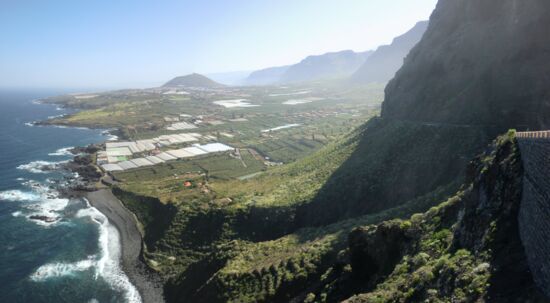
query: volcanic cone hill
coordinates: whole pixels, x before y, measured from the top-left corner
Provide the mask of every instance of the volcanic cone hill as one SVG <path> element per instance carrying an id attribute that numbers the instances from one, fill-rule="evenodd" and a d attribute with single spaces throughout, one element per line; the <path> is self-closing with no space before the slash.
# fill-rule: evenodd
<path id="1" fill-rule="evenodd" d="M 184 76 L 177 77 L 167 82 L 163 87 L 170 88 L 183 88 L 187 87 L 196 88 L 219 88 L 224 87 L 224 85 L 216 82 L 207 77 L 196 73 L 195 73 Z"/>

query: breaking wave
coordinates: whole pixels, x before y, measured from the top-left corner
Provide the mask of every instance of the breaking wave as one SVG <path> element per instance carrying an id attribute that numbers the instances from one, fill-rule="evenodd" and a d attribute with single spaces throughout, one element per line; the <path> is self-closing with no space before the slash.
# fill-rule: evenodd
<path id="1" fill-rule="evenodd" d="M 59 192 L 48 187 L 36 181 L 28 180 L 21 184 L 30 187 L 30 191 L 14 190 L 9 190 L 0 192 L 0 200 L 14 202 L 22 202 L 20 211 L 13 212 L 11 216 L 18 217 L 25 216 L 30 218 L 32 216 L 39 216 L 52 219 L 51 221 L 37 220 L 30 220 L 35 223 L 44 226 L 50 226 L 58 223 L 61 216 L 60 214 L 68 205 L 70 200 L 65 198 L 61 198 Z"/>
<path id="2" fill-rule="evenodd" d="M 52 162 L 39 160 L 40 161 L 33 161 L 29 163 L 17 166 L 17 169 L 24 170 L 25 170 L 32 173 L 46 173 L 50 171 L 58 169 L 60 165 L 67 162 L 67 161 L 56 162 Z"/>
<path id="3" fill-rule="evenodd" d="M 59 149 L 56 151 L 47 155 L 51 156 L 68 156 L 72 155 L 71 150 L 75 147 L 65 147 L 60 149 Z"/>
<path id="4" fill-rule="evenodd" d="M 6 190 L 8 191 L 4 191 L 0 192 L 0 200 L 16 202 L 23 201 L 35 201 L 37 200 L 41 197 L 35 193 L 30 192 L 26 192 L 19 190 Z"/>
<path id="5" fill-rule="evenodd" d="M 116 290 L 123 292 L 128 302 L 135 303 L 141 302 L 141 298 L 138 291 L 121 269 L 119 262 L 121 250 L 119 234 L 116 228 L 110 224 L 106 216 L 99 212 L 96 208 L 92 207 L 88 204 L 88 208 L 80 210 L 76 215 L 81 217 L 88 216 L 99 225 L 100 232 L 99 239 L 99 244 L 101 257 L 97 262 L 96 270 L 98 275 L 102 277 Z"/>
<path id="6" fill-rule="evenodd" d="M 39 267 L 30 277 L 30 279 L 36 282 L 40 282 L 51 278 L 55 278 L 67 276 L 72 276 L 79 272 L 88 270 L 94 266 L 94 259 L 87 259 L 89 260 L 84 260 L 73 263 L 53 263 L 44 265 Z"/>
<path id="7" fill-rule="evenodd" d="M 39 282 L 51 278 L 75 275 L 76 273 L 88 270 L 93 270 L 96 278 L 101 277 L 115 290 L 123 293 L 128 303 L 141 303 L 141 298 L 138 291 L 121 269 L 119 262 L 121 251 L 119 234 L 115 227 L 109 223 L 108 218 L 96 209 L 88 204 L 88 207 L 77 211 L 76 218 L 83 218 L 87 217 L 97 224 L 99 229 L 99 236 L 98 243 L 100 250 L 97 256 L 88 257 L 88 259 L 72 263 L 57 263 L 47 264 L 40 267 L 29 277 L 34 281 Z"/>

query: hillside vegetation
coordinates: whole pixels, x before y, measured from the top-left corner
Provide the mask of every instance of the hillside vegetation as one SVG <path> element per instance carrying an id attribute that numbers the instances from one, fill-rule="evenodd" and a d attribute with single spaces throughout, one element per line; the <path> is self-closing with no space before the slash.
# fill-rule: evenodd
<path id="1" fill-rule="evenodd" d="M 520 242 L 517 217 L 521 199 L 523 170 L 518 146 L 513 132 L 496 139 L 487 153 L 476 158 L 469 166 L 467 180 L 459 194 L 422 215 L 415 215 L 405 221 L 392 221 L 376 226 L 357 229 L 349 235 L 349 254 L 352 271 L 350 275 L 326 287 L 325 291 L 336 296 L 342 295 L 336 284 L 346 281 L 358 287 L 351 290 L 357 293 L 346 302 L 422 302 L 426 301 L 447 302 L 546 302 L 536 287 L 529 272 L 523 247 Z"/>
<path id="2" fill-rule="evenodd" d="M 346 245 L 347 234 L 355 227 L 375 223 L 425 210 L 442 200 L 458 188 L 463 170 L 468 158 L 474 155 L 476 145 L 485 140 L 484 133 L 477 129 L 427 125 L 392 121 L 375 118 L 344 137 L 329 145 L 313 155 L 287 165 L 269 170 L 249 180 L 223 180 L 198 178 L 195 182 L 204 182 L 204 186 L 186 191 L 177 190 L 178 195 L 164 200 L 159 192 L 149 199 L 156 199 L 156 205 L 144 212 L 139 205 L 147 182 L 130 180 L 128 173 L 121 176 L 120 190 L 114 191 L 128 207 L 135 212 L 146 228 L 154 231 L 146 235 L 148 262 L 170 279 L 167 290 L 173 300 L 197 295 L 197 302 L 223 302 L 232 298 L 236 301 L 286 300 L 293 293 L 290 289 L 298 290 L 315 280 L 335 262 L 338 254 Z M 420 179 L 425 186 L 402 187 L 393 191 L 392 198 L 379 194 L 388 191 L 400 182 L 412 182 L 414 172 L 422 168 L 425 175 Z M 264 279 L 273 279 L 269 271 L 286 272 L 286 282 L 273 282 L 273 288 L 254 291 L 256 283 L 265 284 Z M 224 284 L 226 278 L 233 282 L 235 270 L 239 277 L 234 289 Z M 158 221 L 167 222 L 161 232 L 147 224 L 157 225 Z M 251 278 L 240 277 L 241 267 Z M 162 211 L 166 207 L 174 207 L 175 213 Z M 447 167 L 446 173 L 437 173 L 441 166 Z M 371 187 L 365 187 L 365 178 L 370 178 Z M 410 171 L 410 176 L 403 177 L 403 171 Z M 294 268 L 288 273 L 286 267 Z"/>
<path id="3" fill-rule="evenodd" d="M 170 302 L 181 302 L 192 297 L 194 302 L 334 302 L 344 300 L 351 302 L 516 302 L 533 302 L 544 301 L 532 281 L 517 231 L 517 211 L 521 194 L 522 169 L 513 132 L 499 139 L 488 149 L 491 139 L 513 127 L 545 127 L 547 117 L 544 113 L 545 87 L 541 85 L 548 54 L 544 47 L 548 41 L 548 3 L 540 1 L 466 1 L 440 1 L 425 35 L 407 58 L 404 65 L 387 87 L 382 115 L 357 128 L 349 136 L 309 157 L 263 175 L 254 182 L 262 191 L 249 187 L 238 203 L 226 208 L 203 210 L 202 216 L 215 223 L 198 229 L 208 240 L 199 244 L 213 247 L 170 279 L 166 289 Z M 468 161 L 483 151 L 487 152 L 468 166 Z M 188 238 L 182 237 L 184 245 L 195 251 Z M 423 214 L 411 215 L 437 204 L 441 204 Z M 511 46 L 512 37 L 521 37 L 521 43 Z M 240 189 L 236 185 L 234 192 L 226 188 L 228 195 L 236 195 Z M 410 216 L 409 220 L 385 220 Z M 204 220 L 193 216 L 195 225 Z M 274 176 L 278 182 L 265 182 Z"/>
<path id="4" fill-rule="evenodd" d="M 167 285 L 167 294 L 170 302 L 185 302 L 190 299 L 194 302 L 330 302 L 345 300 L 349 302 L 415 302 L 427 300 L 438 300 L 458 302 L 472 302 L 480 300 L 499 302 L 515 302 L 519 298 L 524 302 L 544 302 L 543 296 L 536 288 L 529 273 L 517 228 L 517 214 L 521 197 L 522 166 L 513 131 L 495 141 L 487 153 L 478 157 L 468 167 L 468 178 L 454 197 L 445 200 L 443 193 L 426 196 L 389 210 L 317 228 L 304 228 L 274 240 L 256 242 L 235 240 L 216 246 L 216 250 L 192 265 Z M 423 214 L 408 215 L 427 210 L 436 201 L 445 201 Z M 481 201 L 485 196 L 489 201 L 481 206 Z"/>
<path id="5" fill-rule="evenodd" d="M 320 100 L 304 105 L 300 114 L 294 115 L 295 107 L 278 116 L 271 113 L 287 96 L 308 95 L 309 91 L 288 90 L 281 93 L 268 93 L 264 102 L 240 112 L 256 129 L 248 134 L 245 127 L 231 129 L 242 138 L 229 142 L 243 148 L 251 146 L 291 161 L 280 167 L 255 163 L 252 155 L 245 166 L 228 158 L 204 158 L 120 174 L 114 192 L 138 218 L 145 233 L 144 259 L 164 277 L 168 302 L 545 302 L 531 279 L 518 233 L 517 215 L 522 188 L 523 169 L 513 130 L 493 141 L 495 137 L 511 128 L 540 128 L 549 126 L 547 71 L 550 16 L 550 4 L 543 0 L 453 1 L 441 0 L 422 39 L 406 58 L 404 65 L 387 87 L 381 116 L 366 121 L 368 110 L 363 111 L 365 120 L 352 120 L 360 111 L 333 94 L 325 104 Z M 295 123 L 331 116 L 320 124 L 311 123 L 311 141 L 321 133 L 324 139 L 313 154 L 295 152 L 289 155 L 278 153 L 276 145 L 290 137 L 260 131 L 267 121 Z M 216 119 L 232 120 L 217 107 Z M 323 111 L 308 108 L 314 104 L 327 106 Z M 330 137 L 324 126 L 337 131 Z M 190 182 L 192 186 L 181 188 L 182 181 Z M 262 87 L 247 92 L 259 94 Z M 157 130 L 148 129 L 146 134 L 154 134 Z"/>

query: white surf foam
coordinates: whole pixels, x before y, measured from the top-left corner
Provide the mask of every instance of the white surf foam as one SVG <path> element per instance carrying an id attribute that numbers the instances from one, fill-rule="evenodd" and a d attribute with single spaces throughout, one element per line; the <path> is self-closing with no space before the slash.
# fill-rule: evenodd
<path id="1" fill-rule="evenodd" d="M 116 141 L 120 138 L 119 137 L 115 135 L 109 134 L 107 140 L 108 141 Z"/>
<path id="2" fill-rule="evenodd" d="M 96 208 L 92 207 L 88 204 L 88 208 L 82 209 L 77 212 L 76 217 L 90 217 L 94 222 L 98 224 L 100 232 L 98 242 L 100 249 L 100 258 L 95 261 L 96 278 L 101 276 L 113 289 L 124 293 L 127 302 L 132 303 L 138 303 L 142 301 L 138 291 L 121 269 L 119 263 L 121 251 L 119 234 L 116 228 L 110 224 L 106 216 L 99 212 Z"/>
<path id="3" fill-rule="evenodd" d="M 110 141 L 116 141 L 120 138 L 118 136 L 111 133 L 112 130 L 106 130 L 102 132 L 101 135 L 106 136 L 107 139 L 105 140 Z"/>
<path id="4" fill-rule="evenodd" d="M 61 115 L 55 115 L 49 116 L 46 118 L 50 119 L 53 119 L 60 118 L 64 116 L 64 114 L 59 114 Z"/>
<path id="5" fill-rule="evenodd" d="M 40 215 L 45 215 L 49 214 L 53 212 L 58 212 L 64 210 L 68 204 L 69 200 L 64 198 L 54 197 L 41 197 L 40 203 L 28 205 L 27 208 L 32 209 L 39 212 L 33 214 Z"/>
<path id="6" fill-rule="evenodd" d="M 35 201 L 39 199 L 41 196 L 37 194 L 32 192 L 24 192 L 20 190 L 6 190 L 8 191 L 4 191 L 0 192 L 0 200 L 16 202 L 21 201 Z"/>
<path id="7" fill-rule="evenodd" d="M 75 147 L 63 147 L 65 148 L 61 148 L 54 152 L 47 155 L 51 156 L 67 156 L 72 155 L 71 150 Z"/>
<path id="8" fill-rule="evenodd" d="M 52 263 L 41 266 L 30 276 L 31 281 L 40 282 L 51 278 L 55 278 L 67 276 L 74 276 L 78 272 L 82 272 L 91 269 L 94 265 L 95 261 L 91 258 L 89 259 L 80 261 L 73 263 Z"/>
<path id="9" fill-rule="evenodd" d="M 12 213 L 12 216 L 16 217 L 25 216 L 41 216 L 53 218 L 61 218 L 61 213 L 68 205 L 70 201 L 69 199 L 61 198 L 59 192 L 48 187 L 38 182 L 31 180 L 27 180 L 21 184 L 30 188 L 30 191 L 15 190 L 11 190 L 0 192 L 0 200 L 15 202 L 21 202 L 21 210 Z M 50 222 L 46 222 L 42 220 L 29 220 L 41 226 L 50 226 L 61 222 L 57 220 Z"/>
<path id="10" fill-rule="evenodd" d="M 31 281 L 41 282 L 51 278 L 55 278 L 73 276 L 77 273 L 89 270 L 93 270 L 96 278 L 101 277 L 115 290 L 123 293 L 127 303 L 142 303 L 141 298 L 138 291 L 121 269 L 119 263 L 121 249 L 120 245 L 119 234 L 115 227 L 110 224 L 106 216 L 93 207 L 88 204 L 88 207 L 78 211 L 76 215 L 79 218 L 88 217 L 99 226 L 99 236 L 98 243 L 100 252 L 95 256 L 90 256 L 85 260 L 72 263 L 65 263 L 59 262 L 46 264 L 38 268 L 30 277 Z"/>
<path id="11" fill-rule="evenodd" d="M 18 165 L 16 169 L 25 170 L 32 173 L 46 173 L 49 171 L 59 168 L 59 165 L 68 161 L 55 162 L 52 162 L 39 160 L 40 161 L 33 161 L 26 164 Z"/>

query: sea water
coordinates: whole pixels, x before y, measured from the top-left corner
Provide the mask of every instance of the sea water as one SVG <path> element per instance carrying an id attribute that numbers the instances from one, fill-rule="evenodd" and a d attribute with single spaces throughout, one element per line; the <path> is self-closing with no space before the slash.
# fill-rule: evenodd
<path id="1" fill-rule="evenodd" d="M 71 174 L 60 169 L 61 164 L 73 157 L 68 150 L 74 146 L 83 146 L 108 139 L 101 131 L 79 128 L 33 126 L 31 122 L 65 114 L 69 111 L 52 105 L 39 104 L 36 99 L 60 93 L 51 91 L 0 91 L 0 302 L 141 302 L 139 295 L 119 266 L 120 248 L 118 233 L 105 216 L 82 199 L 67 199 L 60 197 L 56 188 L 70 182 Z M 29 219 L 33 215 L 56 217 L 57 221 L 51 223 Z"/>

